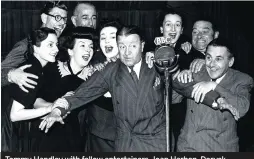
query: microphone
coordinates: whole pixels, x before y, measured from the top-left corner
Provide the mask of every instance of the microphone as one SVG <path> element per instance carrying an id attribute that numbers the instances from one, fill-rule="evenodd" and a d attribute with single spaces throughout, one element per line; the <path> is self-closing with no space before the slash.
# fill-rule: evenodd
<path id="1" fill-rule="evenodd" d="M 154 64 L 156 68 L 159 73 L 163 73 L 166 69 L 170 72 L 173 72 L 178 69 L 178 63 L 179 55 L 176 55 L 174 50 L 173 47 L 167 45 L 170 39 L 162 37 L 156 37 L 154 41 L 156 45 L 158 45 L 155 50 L 154 61 L 155 59 Z"/>

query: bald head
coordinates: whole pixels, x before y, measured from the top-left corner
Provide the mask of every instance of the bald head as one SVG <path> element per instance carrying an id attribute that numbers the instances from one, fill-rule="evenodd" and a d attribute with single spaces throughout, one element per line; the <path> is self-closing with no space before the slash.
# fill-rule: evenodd
<path id="1" fill-rule="evenodd" d="M 97 15 L 95 6 L 89 3 L 79 3 L 75 8 L 73 13 L 73 17 L 72 15 L 71 19 L 74 26 L 83 26 L 90 27 L 96 29 L 96 27 Z"/>

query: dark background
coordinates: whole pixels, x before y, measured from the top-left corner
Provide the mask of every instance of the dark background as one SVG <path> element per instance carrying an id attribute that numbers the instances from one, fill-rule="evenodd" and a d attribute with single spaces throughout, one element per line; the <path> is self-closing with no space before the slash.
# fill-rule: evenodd
<path id="1" fill-rule="evenodd" d="M 235 63 L 235 68 L 254 77 L 254 68 L 253 63 L 254 55 L 254 39 L 254 23 L 253 19 L 254 13 L 254 2 L 220 2 L 216 1 L 208 2 L 188 2 L 178 1 L 180 2 L 162 1 L 157 2 L 149 1 L 98 1 L 92 2 L 97 8 L 99 21 L 105 18 L 114 18 L 118 19 L 125 24 L 132 24 L 140 26 L 145 32 L 147 42 L 153 42 L 155 36 L 159 36 L 159 29 L 155 23 L 162 8 L 173 8 L 179 11 L 184 15 L 185 19 L 184 33 L 191 38 L 191 33 L 193 22 L 199 15 L 208 16 L 216 20 L 220 27 L 220 36 L 227 38 L 234 44 L 236 56 Z M 15 43 L 26 37 L 27 34 L 33 29 L 41 27 L 40 10 L 44 5 L 46 1 L 1 1 L 1 59 L 4 59 Z M 241 119 L 238 123 L 241 151 L 254 151 L 254 118 L 253 101 L 246 116 Z M 70 17 L 76 2 L 72 1 L 66 1 L 69 11 L 68 16 Z M 252 102 L 254 98 L 252 95 Z"/>

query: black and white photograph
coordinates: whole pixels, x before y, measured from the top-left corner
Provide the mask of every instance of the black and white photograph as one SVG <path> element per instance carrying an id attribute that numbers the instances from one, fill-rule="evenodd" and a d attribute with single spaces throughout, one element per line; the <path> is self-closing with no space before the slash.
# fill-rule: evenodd
<path id="1" fill-rule="evenodd" d="M 1 1 L 1 152 L 254 152 L 254 80 L 254 23 L 253 19 L 254 11 L 254 2 L 247 1 L 90 1 Z"/>

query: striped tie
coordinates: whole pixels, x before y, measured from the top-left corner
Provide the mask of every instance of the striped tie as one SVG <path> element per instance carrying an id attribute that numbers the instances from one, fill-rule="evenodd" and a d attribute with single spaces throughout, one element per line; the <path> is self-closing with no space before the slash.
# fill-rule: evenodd
<path id="1" fill-rule="evenodd" d="M 129 67 L 131 70 L 130 75 L 131 75 L 134 82 L 136 86 L 137 89 L 138 83 L 138 78 L 136 73 L 133 68 L 135 66 L 129 66 Z"/>

